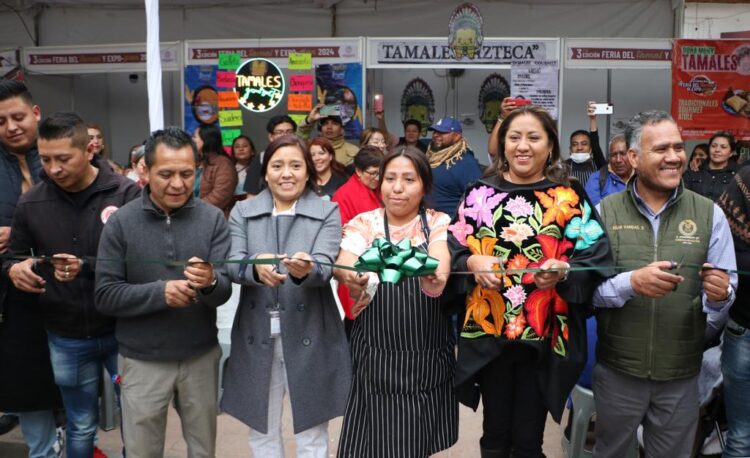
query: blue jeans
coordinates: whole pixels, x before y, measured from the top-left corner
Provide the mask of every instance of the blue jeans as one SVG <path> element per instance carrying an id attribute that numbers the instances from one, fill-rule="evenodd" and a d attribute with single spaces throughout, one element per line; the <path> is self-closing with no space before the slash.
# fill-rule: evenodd
<path id="1" fill-rule="evenodd" d="M 750 456 L 750 411 L 750 330 L 741 326 L 729 318 L 723 337 L 722 359 L 721 359 L 724 382 L 724 392 L 726 413 L 729 427 L 726 446 L 722 457 L 745 457 Z"/>
<path id="2" fill-rule="evenodd" d="M 29 458 L 55 458 L 56 454 L 54 447 L 57 437 L 56 423 L 54 414 L 52 410 L 21 412 L 15 414 L 19 416 L 23 437 L 29 449 Z"/>
<path id="3" fill-rule="evenodd" d="M 117 374 L 117 345 L 114 334 L 91 338 L 66 338 L 48 332 L 48 339 L 51 361 L 56 384 L 59 386 L 65 408 L 67 418 L 66 439 L 66 448 L 67 458 L 90 458 L 93 454 L 94 440 L 98 423 L 100 379 L 105 366 L 110 375 Z M 108 379 L 105 383 L 112 383 Z"/>

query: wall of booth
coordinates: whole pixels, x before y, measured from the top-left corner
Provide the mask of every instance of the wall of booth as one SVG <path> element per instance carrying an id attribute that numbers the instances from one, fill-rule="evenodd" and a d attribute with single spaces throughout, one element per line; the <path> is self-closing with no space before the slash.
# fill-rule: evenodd
<path id="1" fill-rule="evenodd" d="M 243 40 L 192 40 L 162 44 L 164 110 L 166 125 L 184 125 L 191 91 L 186 76 L 188 68 L 217 66 L 219 50 L 242 52 L 242 60 L 263 55 L 281 68 L 288 88 L 293 75 L 314 74 L 319 66 L 361 65 L 361 79 L 358 95 L 359 121 L 362 127 L 375 126 L 370 104 L 374 93 L 383 94 L 388 130 L 401 135 L 402 98 L 408 83 L 419 77 L 429 86 L 433 97 L 434 120 L 447 115 L 458 117 L 464 126 L 465 135 L 480 161 L 487 163 L 486 146 L 488 134 L 481 120 L 480 93 L 482 84 L 491 74 L 498 74 L 511 84 L 512 59 L 492 57 L 478 63 L 465 57 L 459 61 L 391 62 L 378 58 L 377 45 L 386 42 L 447 44 L 446 38 L 375 38 L 267 39 Z M 85 119 L 102 125 L 114 159 L 124 164 L 130 147 L 148 136 L 148 98 L 145 74 L 145 45 L 141 44 L 23 48 L 20 57 L 27 81 L 44 113 L 68 108 L 79 111 Z M 586 101 L 609 102 L 615 106 L 613 116 L 598 117 L 602 147 L 606 148 L 606 135 L 617 133 L 623 120 L 641 110 L 655 108 L 669 110 L 671 97 L 670 58 L 657 59 L 654 52 L 642 59 L 623 53 L 610 53 L 587 59 L 573 58 L 575 49 L 645 50 L 671 50 L 671 39 L 626 39 L 486 38 L 484 42 L 496 46 L 529 42 L 545 43 L 546 55 L 533 55 L 534 59 L 558 60 L 559 65 L 557 103 L 563 151 L 567 150 L 567 138 L 573 130 L 589 128 L 585 111 Z M 288 93 L 274 110 L 258 113 L 242 110 L 241 132 L 253 138 L 259 151 L 266 146 L 265 123 L 272 116 L 291 112 L 302 117 L 304 110 L 289 111 Z M 312 56 L 310 69 L 290 70 L 288 53 L 310 52 Z M 320 94 L 317 88 L 309 92 L 314 103 Z"/>

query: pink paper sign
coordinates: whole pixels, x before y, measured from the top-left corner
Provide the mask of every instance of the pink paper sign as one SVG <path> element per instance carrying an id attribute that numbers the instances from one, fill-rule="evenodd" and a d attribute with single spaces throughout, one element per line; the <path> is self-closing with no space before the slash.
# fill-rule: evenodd
<path id="1" fill-rule="evenodd" d="M 312 74 L 302 74 L 298 75 L 292 75 L 290 79 L 289 92 L 301 92 L 312 91 L 314 86 L 314 80 Z"/>
<path id="2" fill-rule="evenodd" d="M 221 88 L 234 88 L 236 83 L 236 73 L 232 72 L 217 71 L 216 76 L 216 87 Z"/>

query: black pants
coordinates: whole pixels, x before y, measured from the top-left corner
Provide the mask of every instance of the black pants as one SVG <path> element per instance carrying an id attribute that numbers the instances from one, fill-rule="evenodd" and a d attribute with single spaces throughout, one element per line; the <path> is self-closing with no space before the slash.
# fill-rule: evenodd
<path id="1" fill-rule="evenodd" d="M 543 457 L 542 446 L 547 413 L 539 386 L 535 362 L 538 351 L 523 343 L 508 343 L 501 354 L 479 372 L 479 382 L 483 405 L 483 435 L 479 443 L 483 450 L 498 452 L 496 456 L 531 457 L 536 458 Z"/>

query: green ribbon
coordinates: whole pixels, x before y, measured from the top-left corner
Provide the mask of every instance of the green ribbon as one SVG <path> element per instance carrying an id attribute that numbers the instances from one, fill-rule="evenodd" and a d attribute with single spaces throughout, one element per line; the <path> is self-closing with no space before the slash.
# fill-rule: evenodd
<path id="1" fill-rule="evenodd" d="M 373 243 L 359 258 L 354 265 L 354 269 L 374 272 L 378 274 L 381 282 L 394 283 L 400 282 L 403 277 L 432 275 L 438 267 L 439 261 L 429 256 L 421 249 L 412 247 L 409 239 L 405 239 L 395 245 L 384 238 L 378 238 Z"/>

